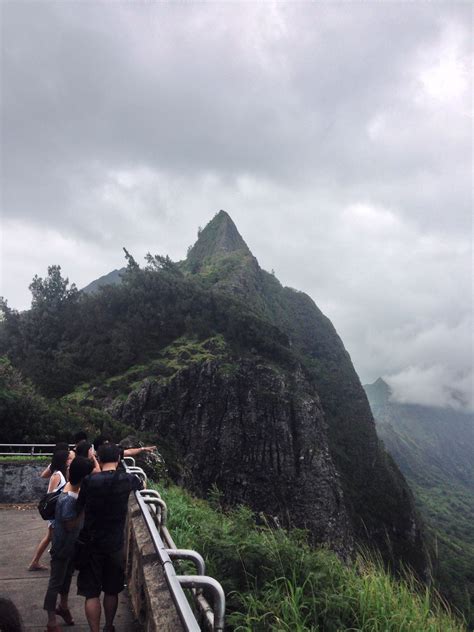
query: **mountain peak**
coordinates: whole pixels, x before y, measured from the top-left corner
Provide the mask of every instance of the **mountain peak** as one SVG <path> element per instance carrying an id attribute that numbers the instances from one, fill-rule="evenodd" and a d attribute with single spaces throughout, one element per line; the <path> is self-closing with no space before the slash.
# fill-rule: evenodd
<path id="1" fill-rule="evenodd" d="M 380 377 L 373 383 L 371 384 L 364 385 L 364 388 L 368 396 L 370 401 L 377 401 L 379 405 L 390 400 L 392 392 L 390 387 L 384 379 Z"/>
<path id="2" fill-rule="evenodd" d="M 381 377 L 380 377 L 371 385 L 381 391 L 385 391 L 386 393 L 390 393 L 390 388 L 386 381 Z"/>
<path id="3" fill-rule="evenodd" d="M 230 215 L 225 210 L 220 210 L 208 224 L 199 232 L 197 241 L 188 253 L 187 260 L 191 265 L 200 263 L 206 258 L 238 252 L 245 254 L 251 254 L 250 250 L 238 231 Z"/>

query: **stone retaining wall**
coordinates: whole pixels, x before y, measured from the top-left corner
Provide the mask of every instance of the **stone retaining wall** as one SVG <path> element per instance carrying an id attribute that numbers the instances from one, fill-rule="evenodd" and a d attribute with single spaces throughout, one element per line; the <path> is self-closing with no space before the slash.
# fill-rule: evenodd
<path id="1" fill-rule="evenodd" d="M 0 503 L 33 503 L 38 502 L 41 497 L 47 491 L 48 481 L 40 478 L 40 474 L 44 469 L 47 463 L 20 462 L 22 463 L 0 463 Z"/>
<path id="2" fill-rule="evenodd" d="M 147 528 L 135 498 L 130 497 L 126 539 L 127 545 L 127 568 L 128 587 L 132 608 L 137 619 L 144 627 L 144 632 L 185 632 L 178 615 L 169 591 L 163 570 L 156 553 Z"/>

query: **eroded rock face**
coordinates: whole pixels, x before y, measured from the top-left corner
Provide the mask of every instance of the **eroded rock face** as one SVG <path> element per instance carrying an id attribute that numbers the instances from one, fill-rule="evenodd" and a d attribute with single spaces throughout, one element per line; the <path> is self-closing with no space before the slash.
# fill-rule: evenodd
<path id="1" fill-rule="evenodd" d="M 325 543 L 345 557 L 351 554 L 352 534 L 347 517 L 340 482 L 328 449 L 326 424 L 319 399 L 300 370 L 290 375 L 266 364 L 247 359 L 231 366 L 219 361 L 209 361 L 192 365 L 181 371 L 165 386 L 149 379 L 124 402 L 114 404 L 111 409 L 115 417 L 140 429 L 153 430 L 162 441 L 173 447 L 182 467 L 182 483 L 203 495 L 215 484 L 223 492 L 225 501 L 231 504 L 245 503 L 255 510 L 277 517 L 282 524 L 306 528 L 311 532 L 314 542 Z"/>

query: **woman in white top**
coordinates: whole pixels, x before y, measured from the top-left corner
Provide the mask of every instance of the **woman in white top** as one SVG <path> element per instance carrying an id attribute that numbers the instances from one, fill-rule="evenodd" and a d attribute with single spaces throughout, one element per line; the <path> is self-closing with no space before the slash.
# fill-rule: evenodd
<path id="1" fill-rule="evenodd" d="M 71 454 L 69 450 L 58 450 L 53 455 L 50 467 L 51 477 L 49 478 L 48 493 L 54 492 L 62 488 L 66 484 L 67 476 L 67 470 L 72 459 Z M 49 568 L 40 564 L 40 559 L 42 555 L 51 541 L 52 535 L 52 530 L 54 527 L 54 520 L 50 520 L 47 533 L 40 542 L 35 552 L 33 559 L 28 568 L 29 571 L 45 570 Z"/>

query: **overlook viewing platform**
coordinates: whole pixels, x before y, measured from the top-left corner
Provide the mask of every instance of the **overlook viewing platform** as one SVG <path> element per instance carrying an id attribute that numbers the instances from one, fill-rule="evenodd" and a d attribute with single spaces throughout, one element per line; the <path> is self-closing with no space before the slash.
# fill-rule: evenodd
<path id="1" fill-rule="evenodd" d="M 158 491 L 150 489 L 130 493 L 127 521 L 125 526 L 126 588 L 120 595 L 118 609 L 114 623 L 116 632 L 198 632 L 206 630 L 220 632 L 224 630 L 225 596 L 219 582 L 205 575 L 205 562 L 196 551 L 178 549 L 166 527 L 167 508 Z M 28 566 L 36 546 L 45 533 L 47 524 L 40 516 L 36 506 L 38 499 L 38 474 L 44 466 L 19 462 L 0 462 L 0 596 L 10 598 L 20 612 L 25 630 L 45 630 L 46 616 L 43 605 L 49 577 L 49 570 L 28 571 Z M 76 595 L 76 581 L 74 576 L 69 596 L 70 609 L 75 622 L 74 630 L 89 630 L 84 611 L 84 598 Z M 136 467 L 133 459 L 125 458 L 124 469 L 146 481 L 147 477 L 141 468 Z M 195 567 L 195 574 L 181 574 L 190 570 L 190 563 Z M 49 566 L 49 556 L 46 552 L 42 564 Z M 63 624 L 61 630 L 69 627 Z"/>
<path id="2" fill-rule="evenodd" d="M 0 596 L 7 597 L 13 601 L 21 615 L 25 632 L 45 631 L 46 623 L 46 614 L 42 608 L 49 577 L 49 571 L 27 571 L 35 547 L 45 533 L 45 522 L 33 506 L 27 507 L 3 505 L 0 509 Z M 144 629 L 136 620 L 132 612 L 128 591 L 126 590 L 120 594 L 118 611 L 114 622 L 116 632 L 139 632 Z M 84 611 L 84 598 L 76 595 L 74 579 L 69 598 L 71 611 L 75 621 L 74 630 L 81 632 L 89 630 Z M 46 566 L 50 562 L 45 555 L 44 562 Z"/>

